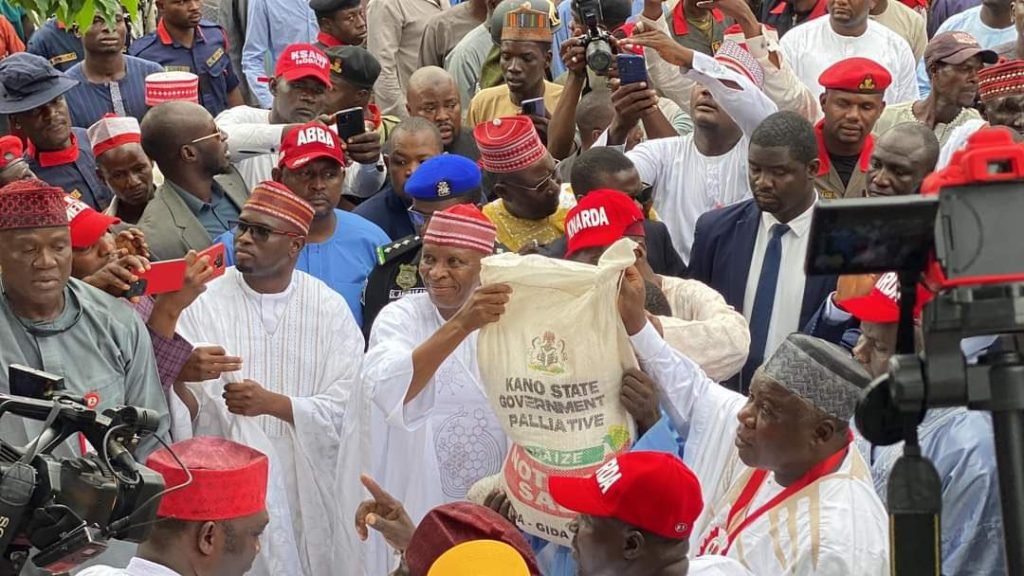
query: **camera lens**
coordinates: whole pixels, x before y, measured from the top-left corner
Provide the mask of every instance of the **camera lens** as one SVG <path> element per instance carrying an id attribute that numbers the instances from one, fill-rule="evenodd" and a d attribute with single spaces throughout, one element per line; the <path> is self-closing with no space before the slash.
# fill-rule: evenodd
<path id="1" fill-rule="evenodd" d="M 613 56 L 610 44 L 606 41 L 602 39 L 593 39 L 588 44 L 586 50 L 586 59 L 588 67 L 596 73 L 601 74 L 606 73 L 611 65 Z"/>

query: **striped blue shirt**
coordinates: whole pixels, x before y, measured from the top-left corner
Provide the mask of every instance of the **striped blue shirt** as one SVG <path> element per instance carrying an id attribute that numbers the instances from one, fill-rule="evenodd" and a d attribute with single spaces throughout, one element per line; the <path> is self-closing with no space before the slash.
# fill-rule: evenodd
<path id="1" fill-rule="evenodd" d="M 83 67 L 84 62 L 80 62 L 68 70 L 66 74 L 71 78 L 76 80 L 80 83 L 66 94 L 66 99 L 71 116 L 73 126 L 87 128 L 110 112 L 119 116 L 131 116 L 141 121 L 147 109 L 145 102 L 145 77 L 150 74 L 163 71 L 163 67 L 155 62 L 125 55 L 126 74 L 120 81 L 112 83 L 92 83 L 86 79 Z"/>

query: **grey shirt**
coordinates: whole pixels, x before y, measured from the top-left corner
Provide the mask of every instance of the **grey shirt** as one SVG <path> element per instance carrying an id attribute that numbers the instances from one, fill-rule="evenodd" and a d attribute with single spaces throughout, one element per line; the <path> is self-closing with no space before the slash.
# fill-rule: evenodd
<path id="1" fill-rule="evenodd" d="M 120 405 L 129 405 L 151 409 L 159 415 L 160 423 L 157 434 L 169 442 L 169 418 L 167 402 L 159 378 L 151 340 L 145 327 L 136 313 L 129 305 L 73 277 L 65 289 L 65 308 L 56 319 L 45 322 L 32 322 L 21 319 L 14 314 L 5 296 L 0 297 L 0 384 L 0 392 L 9 394 L 8 366 L 19 364 L 64 377 L 65 390 L 78 395 L 94 394 L 97 398 L 96 412 Z M 0 432 L 5 441 L 21 446 L 30 442 L 42 429 L 42 423 L 6 414 L 0 421 Z M 156 439 L 150 436 L 142 440 L 134 455 L 140 462 L 159 445 Z M 80 455 L 77 439 L 54 451 L 59 456 Z"/>
<path id="2" fill-rule="evenodd" d="M 209 234 L 212 240 L 230 229 L 230 222 L 237 220 L 241 210 L 227 195 L 222 187 L 214 180 L 211 187 L 211 202 L 204 202 L 197 197 L 179 187 L 167 179 L 167 184 L 180 195 L 182 199 L 189 209 L 197 218 Z"/>
<path id="3" fill-rule="evenodd" d="M 463 111 L 468 111 L 472 99 L 478 90 L 479 77 L 485 60 L 493 45 L 491 34 L 485 25 L 480 25 L 469 32 L 452 50 L 445 59 L 444 67 L 454 78 L 459 91 Z"/>

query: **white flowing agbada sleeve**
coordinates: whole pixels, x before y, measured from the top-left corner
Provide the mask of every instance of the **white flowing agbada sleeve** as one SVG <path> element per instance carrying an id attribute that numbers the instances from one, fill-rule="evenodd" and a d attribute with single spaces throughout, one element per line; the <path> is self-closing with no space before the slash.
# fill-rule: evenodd
<path id="1" fill-rule="evenodd" d="M 734 443 L 738 424 L 737 415 L 746 402 L 745 397 L 714 382 L 691 360 L 672 348 L 649 322 L 641 331 L 629 338 L 644 372 L 654 379 L 659 389 L 662 405 L 685 444 L 684 460 L 700 480 L 706 502 L 717 502 L 731 484 L 732 477 L 740 467 Z"/>
<path id="2" fill-rule="evenodd" d="M 279 151 L 285 125 L 279 124 L 270 124 L 267 119 L 269 111 L 245 106 L 238 106 L 224 111 L 216 117 L 216 125 L 228 136 L 227 141 L 231 161 L 234 163 L 265 154 L 275 153 Z"/>
<path id="3" fill-rule="evenodd" d="M 783 54 L 777 40 L 766 33 L 760 36 L 748 38 L 746 42 L 749 51 L 761 65 L 764 71 L 764 83 L 763 90 L 768 97 L 775 102 L 779 110 L 787 110 L 796 112 L 815 124 L 822 116 L 819 100 L 795 73 Z M 781 66 L 776 66 L 769 58 L 772 53 L 777 54 Z"/>
<path id="4" fill-rule="evenodd" d="M 662 280 L 662 289 L 670 304 L 673 313 L 673 317 L 660 317 L 665 340 L 672 347 L 698 364 L 708 377 L 717 382 L 725 381 L 739 371 L 746 361 L 750 343 L 750 335 L 745 317 L 729 306 L 718 292 L 698 281 L 665 276 Z"/>
<path id="5" fill-rule="evenodd" d="M 409 403 L 403 402 L 412 380 L 413 373 L 412 352 L 422 342 L 415 338 L 415 325 L 422 320 L 417 317 L 414 307 L 405 301 L 408 297 L 385 306 L 374 322 L 364 364 L 363 378 L 376 406 L 383 413 L 388 424 L 410 431 L 415 430 L 424 425 L 435 405 L 436 391 L 433 377 L 419 395 Z"/>
<path id="6" fill-rule="evenodd" d="M 693 55 L 692 67 L 688 69 L 677 68 L 677 73 L 681 70 L 685 76 L 700 83 L 711 93 L 715 101 L 733 120 L 748 139 L 766 117 L 778 111 L 776 104 L 747 77 L 721 64 L 711 57 L 696 51 Z"/>

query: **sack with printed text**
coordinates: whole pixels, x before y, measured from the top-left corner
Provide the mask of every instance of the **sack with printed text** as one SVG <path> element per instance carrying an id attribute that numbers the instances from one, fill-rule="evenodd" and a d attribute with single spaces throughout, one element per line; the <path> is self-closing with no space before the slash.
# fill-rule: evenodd
<path id="1" fill-rule="evenodd" d="M 624 270 L 634 262 L 633 244 L 626 239 L 609 248 L 597 267 L 533 255 L 500 254 L 482 260 L 481 284 L 507 283 L 513 291 L 502 319 L 481 329 L 478 344 L 479 365 L 486 395 L 508 438 L 510 447 L 499 481 L 519 515 L 519 526 L 531 534 L 568 546 L 572 538 L 568 526 L 575 514 L 556 505 L 548 491 L 549 476 L 585 476 L 593 473 L 612 456 L 629 450 L 635 440 L 635 425 L 619 400 L 624 370 L 637 364 L 617 309 L 618 286 Z"/>

